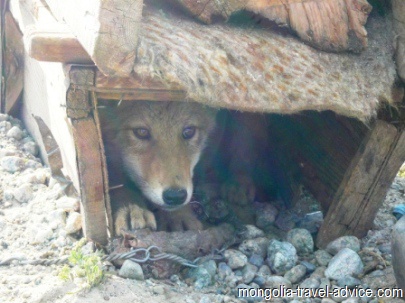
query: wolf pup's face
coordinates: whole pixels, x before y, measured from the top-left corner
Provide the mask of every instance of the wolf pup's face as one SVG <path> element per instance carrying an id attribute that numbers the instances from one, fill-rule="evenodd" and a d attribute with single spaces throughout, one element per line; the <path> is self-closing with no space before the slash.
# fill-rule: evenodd
<path id="1" fill-rule="evenodd" d="M 194 168 L 197 163 L 204 148 L 209 134 L 213 131 L 215 124 L 215 110 L 203 106 L 195 103 L 183 102 L 125 102 L 117 108 L 117 135 L 116 139 L 121 152 L 121 156 L 124 168 L 129 176 L 137 185 L 148 199 L 154 204 L 166 210 L 174 210 L 190 202 L 193 190 L 193 185 L 192 181 Z"/>

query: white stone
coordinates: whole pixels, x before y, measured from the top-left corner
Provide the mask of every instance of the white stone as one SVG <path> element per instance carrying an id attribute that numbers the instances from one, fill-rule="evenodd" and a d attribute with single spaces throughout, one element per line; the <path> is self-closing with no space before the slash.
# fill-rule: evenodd
<path id="1" fill-rule="evenodd" d="M 31 184 L 23 184 L 23 185 L 14 190 L 13 194 L 15 199 L 16 200 L 21 203 L 26 203 L 30 201 L 33 198 L 34 194 L 33 190 L 30 185 Z"/>
<path id="2" fill-rule="evenodd" d="M 56 201 L 56 207 L 62 209 L 67 212 L 78 211 L 80 208 L 80 203 L 78 199 L 76 198 L 65 196 L 63 196 L 57 200 Z"/>
<path id="3" fill-rule="evenodd" d="M 78 232 L 82 227 L 82 215 L 76 212 L 71 212 L 68 217 L 66 223 L 65 230 L 67 233 L 68 234 L 72 234 Z"/>
<path id="4" fill-rule="evenodd" d="M 17 140 L 21 140 L 24 136 L 24 134 L 21 129 L 17 126 L 12 126 L 11 129 L 7 131 L 7 137 L 16 139 Z"/>

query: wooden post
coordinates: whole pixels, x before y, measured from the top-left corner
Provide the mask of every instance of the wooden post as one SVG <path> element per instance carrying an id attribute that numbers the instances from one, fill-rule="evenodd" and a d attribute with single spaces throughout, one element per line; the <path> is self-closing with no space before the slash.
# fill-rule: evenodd
<path id="1" fill-rule="evenodd" d="M 72 119 L 72 129 L 77 155 L 77 168 L 79 176 L 79 181 L 82 209 L 82 213 L 84 226 L 83 228 L 85 236 L 94 241 L 103 245 L 108 243 L 106 202 L 105 165 L 100 138 L 99 130 L 92 114 L 92 104 L 90 98 L 90 92 L 84 87 L 94 85 L 94 70 L 87 68 L 73 68 L 69 73 L 71 84 L 67 94 L 67 109 L 68 117 Z"/>
<path id="2" fill-rule="evenodd" d="M 354 235 L 358 237 L 363 237 L 372 226 L 374 218 L 378 209 L 382 203 L 387 191 L 400 167 L 405 160 L 405 132 L 386 122 L 378 119 L 370 131 L 363 140 L 344 177 L 335 195 L 318 235 L 317 242 L 317 247 L 324 247 L 331 241 L 338 237 L 345 235 Z"/>

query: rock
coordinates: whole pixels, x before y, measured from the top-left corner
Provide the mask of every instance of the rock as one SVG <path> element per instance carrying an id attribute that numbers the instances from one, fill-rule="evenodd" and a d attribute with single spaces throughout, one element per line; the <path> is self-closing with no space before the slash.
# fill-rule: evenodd
<path id="1" fill-rule="evenodd" d="M 6 136 L 10 138 L 13 138 L 17 140 L 21 140 L 24 136 L 24 134 L 20 128 L 16 126 L 14 126 L 10 128 L 11 129 L 7 131 Z"/>
<path id="2" fill-rule="evenodd" d="M 281 242 L 274 239 L 270 241 L 267 252 L 267 261 L 272 271 L 279 275 L 283 275 L 296 264 L 298 258 L 297 256 L 295 247 L 291 243 L 287 242 Z"/>
<path id="3" fill-rule="evenodd" d="M 0 132 L 6 133 L 7 132 L 11 129 L 12 125 L 9 121 L 1 121 L 0 124 Z"/>
<path id="4" fill-rule="evenodd" d="M 285 278 L 291 282 L 293 284 L 295 284 L 301 281 L 302 279 L 306 274 L 306 268 L 305 266 L 300 264 L 300 265 L 295 266 L 285 273 L 284 278 Z"/>
<path id="5" fill-rule="evenodd" d="M 22 150 L 30 154 L 35 157 L 38 155 L 39 151 L 38 145 L 34 142 L 33 141 L 29 141 L 25 143 L 24 143 L 22 147 Z"/>
<path id="6" fill-rule="evenodd" d="M 275 224 L 278 228 L 284 231 L 288 231 L 294 228 L 295 224 L 295 219 L 294 214 L 287 210 L 288 211 L 281 211 L 278 215 L 276 219 Z"/>
<path id="7" fill-rule="evenodd" d="M 331 283 L 330 283 L 329 279 L 325 278 L 320 278 L 319 281 L 320 281 L 319 288 L 326 289 L 330 288 Z"/>
<path id="8" fill-rule="evenodd" d="M 49 227 L 44 227 L 46 228 L 42 228 L 38 229 L 38 232 L 36 233 L 34 238 L 31 244 L 39 244 L 44 243 L 53 237 L 53 230 Z"/>
<path id="9" fill-rule="evenodd" d="M 6 114 L 0 113 L 0 122 L 7 121 L 9 118 L 10 117 Z"/>
<path id="10" fill-rule="evenodd" d="M 337 303 L 335 301 L 329 298 L 323 298 L 321 302 L 322 303 Z"/>
<path id="11" fill-rule="evenodd" d="M 260 286 L 258 287 L 263 287 L 265 283 L 266 280 L 265 277 L 261 276 L 256 276 L 253 280 L 253 282 L 257 284 L 258 285 Z"/>
<path id="12" fill-rule="evenodd" d="M 261 255 L 254 253 L 249 257 L 248 262 L 251 263 L 253 265 L 254 265 L 259 268 L 263 265 L 264 259 Z"/>
<path id="13" fill-rule="evenodd" d="M 306 255 L 312 253 L 314 249 L 314 242 L 312 236 L 309 231 L 305 229 L 296 228 L 291 230 L 290 230 L 287 234 L 286 240 L 289 242 L 296 248 L 298 255 Z"/>
<path id="14" fill-rule="evenodd" d="M 311 289 L 315 289 L 319 288 L 320 284 L 320 279 L 310 277 L 310 278 L 305 279 L 300 285 L 301 288 Z"/>
<path id="15" fill-rule="evenodd" d="M 67 233 L 68 234 L 72 234 L 78 232 L 82 227 L 82 221 L 81 214 L 80 214 L 76 212 L 71 212 L 68 217 L 66 223 L 65 230 Z"/>
<path id="16" fill-rule="evenodd" d="M 341 302 L 343 303 L 359 303 L 360 301 L 360 299 L 356 297 L 351 297 L 343 301 Z"/>
<path id="17" fill-rule="evenodd" d="M 256 214 L 256 226 L 263 229 L 270 226 L 274 223 L 278 213 L 278 210 L 272 204 L 268 203 L 255 203 L 254 206 L 255 206 Z"/>
<path id="18" fill-rule="evenodd" d="M 322 211 L 314 211 L 316 212 L 307 213 L 302 220 L 301 220 L 297 223 L 297 227 L 308 230 L 311 234 L 316 234 L 318 231 L 323 222 L 323 215 Z"/>
<path id="19" fill-rule="evenodd" d="M 0 149 L 0 158 L 2 158 L 8 156 L 15 156 L 17 155 L 17 151 L 12 149 Z"/>
<path id="20" fill-rule="evenodd" d="M 122 277 L 130 279 L 140 280 L 144 281 L 144 276 L 142 268 L 139 264 L 130 260 L 125 260 L 122 266 L 119 271 L 119 275 Z"/>
<path id="21" fill-rule="evenodd" d="M 25 168 L 28 168 L 37 169 L 42 167 L 42 164 L 40 162 L 33 160 L 27 160 L 25 163 Z"/>
<path id="22" fill-rule="evenodd" d="M 52 229 L 56 229 L 56 228 L 65 226 L 66 222 L 66 212 L 60 209 L 58 209 L 51 212 L 50 213 L 47 217 L 48 222 L 49 220 L 49 225 Z"/>
<path id="23" fill-rule="evenodd" d="M 32 189 L 30 184 L 25 184 L 15 189 L 13 192 L 14 199 L 21 203 L 26 203 L 30 201 L 33 198 L 34 194 L 33 189 Z"/>
<path id="24" fill-rule="evenodd" d="M 263 237 L 253 239 L 245 240 L 239 245 L 238 250 L 240 251 L 247 256 L 251 256 L 253 254 L 257 254 L 263 257 L 264 258 L 265 257 L 267 252 L 267 248 L 269 244 L 269 240 L 267 238 Z"/>
<path id="25" fill-rule="evenodd" d="M 208 271 L 208 270 L 200 266 L 195 268 L 190 268 L 188 272 L 187 277 L 194 281 L 194 285 L 195 289 L 202 289 L 211 285 L 212 283 L 213 278 Z"/>
<path id="26" fill-rule="evenodd" d="M 280 288 L 281 286 L 285 286 L 285 288 L 291 288 L 292 285 L 290 281 L 281 276 L 269 276 L 266 278 L 265 285 L 264 283 L 265 288 Z"/>
<path id="27" fill-rule="evenodd" d="M 233 249 L 229 249 L 224 252 L 224 256 L 227 262 L 228 266 L 232 269 L 236 269 L 241 268 L 246 265 L 247 261 L 247 256 L 245 255 L 241 252 L 237 250 Z"/>
<path id="28" fill-rule="evenodd" d="M 212 277 L 214 277 L 217 271 L 217 266 L 215 261 L 214 260 L 210 260 L 201 264 L 200 266 L 206 269 L 211 276 Z"/>
<path id="29" fill-rule="evenodd" d="M 300 264 L 305 266 L 306 268 L 307 273 L 310 274 L 314 272 L 317 268 L 315 265 L 309 262 L 305 261 L 301 261 L 301 263 Z"/>
<path id="30" fill-rule="evenodd" d="M 322 266 L 327 266 L 331 259 L 332 259 L 332 255 L 330 255 L 327 251 L 323 250 L 319 250 L 315 251 L 315 258 L 318 264 Z"/>
<path id="31" fill-rule="evenodd" d="M 48 180 L 50 175 L 49 174 L 48 170 L 44 169 L 39 169 L 41 170 L 37 170 L 34 172 L 25 176 L 24 175 L 23 182 L 27 183 L 36 184 L 45 184 Z"/>
<path id="32" fill-rule="evenodd" d="M 348 248 L 356 252 L 360 251 L 360 241 L 357 237 L 353 236 L 343 236 L 341 237 L 336 239 L 328 244 L 325 250 L 332 255 L 336 255 L 338 252 L 344 248 Z"/>
<path id="33" fill-rule="evenodd" d="M 346 276 L 341 278 L 337 281 L 337 285 L 340 287 L 346 287 L 346 286 L 351 289 L 351 288 L 355 288 L 356 286 L 361 285 L 361 281 L 360 280 L 350 276 Z"/>
<path id="34" fill-rule="evenodd" d="M 154 285 L 152 289 L 152 292 L 157 295 L 164 295 L 166 291 L 165 286 L 163 285 Z"/>
<path id="35" fill-rule="evenodd" d="M 323 278 L 325 277 L 325 273 L 326 267 L 322 266 L 320 266 L 315 269 L 311 275 L 311 277 L 316 278 Z"/>
<path id="36" fill-rule="evenodd" d="M 24 159 L 21 158 L 16 156 L 6 156 L 1 159 L 0 163 L 3 168 L 4 169 L 9 172 L 12 173 L 23 170 L 25 167 L 25 163 Z"/>
<path id="37" fill-rule="evenodd" d="M 220 262 L 218 265 L 218 270 L 217 268 L 219 278 L 222 280 L 224 279 L 231 274 L 232 274 L 232 269 L 224 262 Z"/>
<path id="38" fill-rule="evenodd" d="M 258 270 L 258 267 L 249 263 L 247 263 L 244 267 L 242 271 L 242 279 L 243 283 L 248 284 L 253 281 L 254 278 Z"/>
<path id="39" fill-rule="evenodd" d="M 269 267 L 270 266 L 264 265 L 262 265 L 259 269 L 257 273 L 258 276 L 264 276 L 271 275 L 271 271 Z"/>
<path id="40" fill-rule="evenodd" d="M 358 254 L 354 251 L 349 248 L 343 248 L 332 258 L 325 272 L 325 276 L 330 279 L 337 280 L 346 276 L 359 275 L 363 270 L 363 264 Z"/>
<path id="41" fill-rule="evenodd" d="M 245 225 L 245 229 L 242 235 L 242 239 L 246 240 L 249 239 L 253 239 L 261 237 L 264 237 L 264 232 L 260 229 L 253 225 Z"/>
<path id="42" fill-rule="evenodd" d="M 78 211 L 80 208 L 80 201 L 76 198 L 66 196 L 62 196 L 55 202 L 56 206 L 56 208 L 59 208 L 67 212 Z"/>

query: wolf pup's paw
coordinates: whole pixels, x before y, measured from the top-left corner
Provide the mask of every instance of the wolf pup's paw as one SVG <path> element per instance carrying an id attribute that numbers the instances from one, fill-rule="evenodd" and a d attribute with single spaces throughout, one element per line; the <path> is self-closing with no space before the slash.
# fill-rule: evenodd
<path id="1" fill-rule="evenodd" d="M 203 225 L 196 217 L 190 205 L 187 205 L 178 210 L 172 211 L 158 210 L 157 215 L 158 229 L 168 231 L 179 231 L 194 230 L 194 231 L 203 229 Z"/>
<path id="2" fill-rule="evenodd" d="M 116 235 L 121 235 L 123 230 L 134 230 L 138 229 L 149 228 L 156 231 L 157 227 L 156 222 L 154 214 L 150 211 L 135 204 L 130 204 L 120 208 L 115 215 L 114 221 L 115 225 L 115 231 Z"/>
<path id="3" fill-rule="evenodd" d="M 241 175 L 230 181 L 222 185 L 221 190 L 221 195 L 224 200 L 228 202 L 232 205 L 238 205 L 245 206 L 250 204 L 254 202 L 254 200 L 256 193 L 256 188 L 254 182 L 249 176 Z"/>

